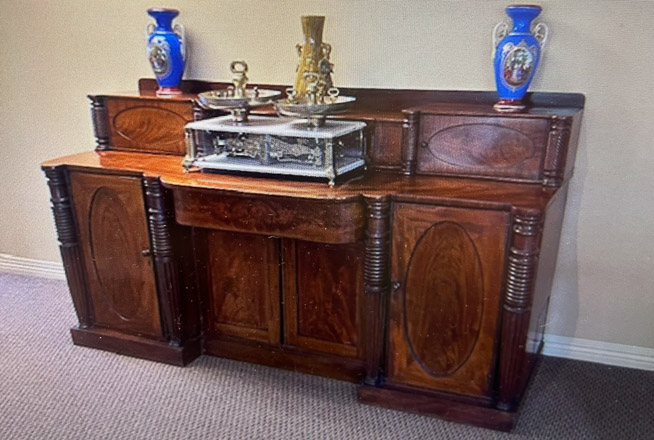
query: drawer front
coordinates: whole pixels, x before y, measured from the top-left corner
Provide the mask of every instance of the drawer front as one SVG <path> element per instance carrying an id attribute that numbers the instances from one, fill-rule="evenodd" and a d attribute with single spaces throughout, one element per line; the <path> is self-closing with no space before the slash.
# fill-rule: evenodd
<path id="1" fill-rule="evenodd" d="M 184 131 L 185 124 L 193 120 L 193 115 L 191 103 L 186 101 L 159 101 L 143 99 L 107 97 L 107 103 L 108 125 L 113 149 L 142 152 L 156 152 L 170 154 L 184 155 L 186 150 L 185 146 Z"/>
<path id="2" fill-rule="evenodd" d="M 365 217 L 364 207 L 360 201 L 335 201 L 227 194 L 223 192 L 181 188 L 174 188 L 175 214 L 177 222 L 185 225 L 238 232 L 245 232 L 291 238 L 297 238 L 309 241 L 325 243 L 353 243 L 359 241 L 363 236 Z"/>
<path id="3" fill-rule="evenodd" d="M 519 180 L 538 181 L 542 180 L 542 166 L 546 148 L 549 124 L 548 119 L 528 118 L 452 116 L 428 114 L 422 114 L 420 121 L 416 171 L 420 174 L 451 174 L 496 177 Z"/>

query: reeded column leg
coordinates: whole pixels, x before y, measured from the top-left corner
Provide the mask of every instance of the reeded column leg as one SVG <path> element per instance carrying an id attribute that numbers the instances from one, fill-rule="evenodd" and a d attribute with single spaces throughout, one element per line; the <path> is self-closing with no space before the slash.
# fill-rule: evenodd
<path id="1" fill-rule="evenodd" d="M 527 367 L 526 344 L 539 255 L 543 224 L 543 219 L 541 213 L 518 213 L 514 219 L 508 262 L 503 310 L 499 373 L 499 399 L 498 408 L 505 410 L 514 410 L 524 384 L 523 380 L 524 376 L 523 371 Z"/>
<path id="2" fill-rule="evenodd" d="M 366 198 L 367 212 L 367 223 L 364 268 L 365 312 L 366 319 L 365 328 L 365 349 L 366 371 L 365 384 L 373 386 L 379 383 L 383 359 L 385 325 L 389 283 L 390 200 L 388 196 L 376 198 Z"/>
<path id="3" fill-rule="evenodd" d="M 79 322 L 79 327 L 84 329 L 93 326 L 93 319 L 89 297 L 87 293 L 84 266 L 75 223 L 72 206 L 67 184 L 65 171 L 60 167 L 44 168 L 51 194 L 51 202 L 63 264 L 71 295 Z"/>
<path id="4" fill-rule="evenodd" d="M 172 346 L 181 346 L 182 340 L 182 318 L 179 276 L 178 267 L 173 250 L 172 230 L 174 225 L 174 216 L 168 195 L 158 179 L 154 177 L 146 177 L 144 181 L 148 221 L 151 240 L 162 326 L 165 335 Z"/>

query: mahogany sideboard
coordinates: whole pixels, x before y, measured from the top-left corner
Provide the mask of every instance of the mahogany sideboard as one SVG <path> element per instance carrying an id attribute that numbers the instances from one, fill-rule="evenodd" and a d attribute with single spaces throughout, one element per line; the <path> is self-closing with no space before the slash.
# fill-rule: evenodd
<path id="1" fill-rule="evenodd" d="M 581 94 L 530 94 L 527 113 L 501 114 L 492 111 L 495 93 L 365 89 L 342 90 L 357 97 L 355 108 L 339 117 L 367 122 L 367 169 L 363 174 L 334 187 L 318 182 L 182 171 L 185 123 L 213 116 L 194 105 L 195 93 L 225 85 L 186 80 L 183 96 L 157 99 L 153 80 L 141 80 L 137 94 L 91 96 L 96 150 L 44 162 L 64 267 L 79 324 L 70 331 L 75 344 L 183 366 L 202 353 L 358 382 L 361 402 L 509 431 L 543 343 L 543 334 L 569 181 L 573 168 L 584 100 Z"/>

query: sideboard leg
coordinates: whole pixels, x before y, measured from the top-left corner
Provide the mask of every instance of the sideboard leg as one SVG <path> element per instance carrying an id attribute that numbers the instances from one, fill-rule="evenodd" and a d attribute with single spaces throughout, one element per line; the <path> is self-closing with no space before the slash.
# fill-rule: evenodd
<path id="1" fill-rule="evenodd" d="M 70 197 L 65 172 L 62 167 L 44 168 L 51 195 L 51 202 L 63 264 L 71 295 L 78 319 L 80 328 L 90 328 L 93 324 L 93 319 L 89 297 L 87 293 L 85 273 Z"/>
<path id="2" fill-rule="evenodd" d="M 367 221 L 364 268 L 365 310 L 365 346 L 366 376 L 363 382 L 367 385 L 374 386 L 380 382 L 383 358 L 384 332 L 389 284 L 389 253 L 390 221 L 390 197 L 385 196 L 376 198 L 365 198 L 367 209 Z"/>
<path id="3" fill-rule="evenodd" d="M 179 273 L 173 249 L 172 230 L 174 226 L 174 215 L 169 201 L 169 197 L 157 177 L 145 177 L 144 182 L 146 197 L 147 214 L 151 239 L 153 259 L 155 266 L 155 272 L 160 309 L 162 326 L 165 335 L 172 346 L 182 346 L 182 316 L 179 284 Z"/>
<path id="4" fill-rule="evenodd" d="M 543 218 L 541 213 L 518 213 L 514 217 L 505 284 L 505 291 L 502 315 L 502 323 L 499 360 L 499 395 L 498 408 L 507 411 L 515 410 L 524 386 L 524 370 L 527 366 L 526 344 L 531 312 L 531 303 L 533 298 L 543 224 Z"/>

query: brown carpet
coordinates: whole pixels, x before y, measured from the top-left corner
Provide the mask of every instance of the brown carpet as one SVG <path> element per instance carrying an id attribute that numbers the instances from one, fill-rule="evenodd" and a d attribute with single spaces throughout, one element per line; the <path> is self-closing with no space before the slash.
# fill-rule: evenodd
<path id="1" fill-rule="evenodd" d="M 0 439 L 337 439 L 654 439 L 654 373 L 546 357 L 541 364 L 528 394 L 516 430 L 508 434 L 446 422 L 437 419 L 365 406 L 356 402 L 355 386 L 348 383 L 210 357 L 202 357 L 184 369 L 73 346 L 68 331 L 75 318 L 65 282 L 11 275 L 0 275 Z"/>

